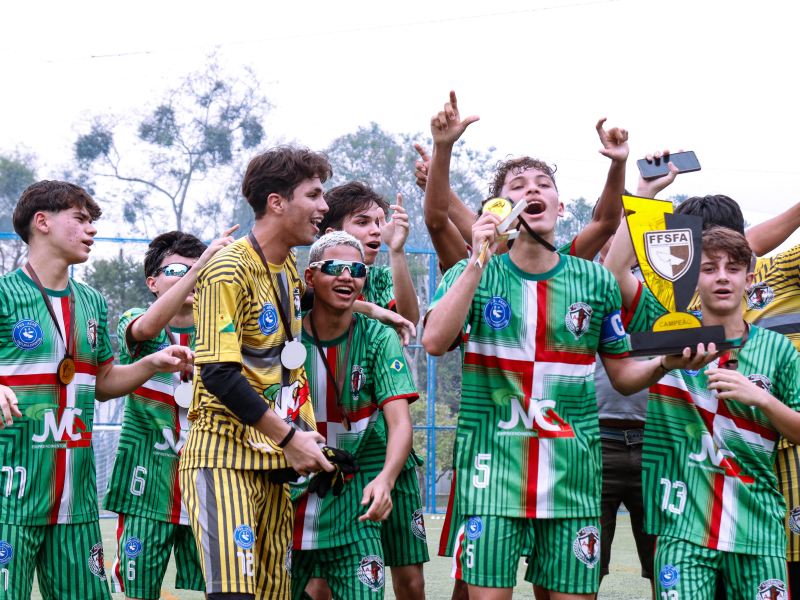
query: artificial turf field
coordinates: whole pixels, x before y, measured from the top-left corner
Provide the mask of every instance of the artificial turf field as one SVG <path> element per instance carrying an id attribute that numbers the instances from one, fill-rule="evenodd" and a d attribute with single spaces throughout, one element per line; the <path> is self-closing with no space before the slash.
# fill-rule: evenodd
<path id="1" fill-rule="evenodd" d="M 640 567 L 631 530 L 629 515 L 620 513 L 617 523 L 617 529 L 612 549 L 610 575 L 604 579 L 598 598 L 602 600 L 649 600 L 651 595 L 649 582 L 640 576 Z M 425 515 L 425 521 L 430 553 L 432 558 L 431 562 L 425 565 L 426 591 L 427 598 L 431 600 L 451 600 L 453 581 L 450 577 L 451 559 L 435 556 L 443 522 L 443 515 Z M 204 596 L 199 592 L 190 592 L 174 589 L 175 570 L 172 560 L 163 584 L 161 600 L 202 600 Z M 116 519 L 101 519 L 107 575 L 114 557 L 115 531 Z M 513 599 L 534 598 L 531 586 L 523 580 L 524 567 L 521 563 Z M 392 590 L 391 576 L 387 568 L 385 600 L 394 600 L 395 596 Z M 34 582 L 33 600 L 41 600 L 38 588 L 38 583 Z M 113 600 L 124 600 L 124 594 L 112 594 Z"/>

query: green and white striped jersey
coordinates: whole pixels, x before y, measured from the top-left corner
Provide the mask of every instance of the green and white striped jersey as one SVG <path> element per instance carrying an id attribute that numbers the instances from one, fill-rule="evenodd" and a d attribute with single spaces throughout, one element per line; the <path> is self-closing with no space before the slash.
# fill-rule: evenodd
<path id="1" fill-rule="evenodd" d="M 355 313 L 355 324 L 348 363 L 345 372 L 348 379 L 343 386 L 342 401 L 351 421 L 351 431 L 345 429 L 336 408 L 335 392 L 312 336 L 303 330 L 302 340 L 307 352 L 305 367 L 318 431 L 326 440 L 327 445 L 352 452 L 360 467 L 360 473 L 346 484 L 343 492 L 338 498 L 329 493 L 324 499 L 307 492 L 305 479 L 292 487 L 295 510 L 293 548 L 299 550 L 337 547 L 369 536 L 380 537 L 380 523 L 359 523 L 357 518 L 368 510 L 360 504 L 364 487 L 382 471 L 385 462 L 387 443 L 387 427 L 381 408 L 387 403 L 400 398 L 412 403 L 419 397 L 410 374 L 400 342 L 394 329 Z M 334 377 L 339 377 L 347 343 L 348 331 L 337 339 L 320 342 Z M 405 469 L 416 466 L 412 452 Z"/>
<path id="2" fill-rule="evenodd" d="M 180 382 L 179 374 L 159 373 L 126 397 L 122 428 L 113 470 L 104 501 L 104 509 L 121 514 L 134 515 L 171 523 L 189 525 L 188 516 L 182 502 L 178 476 L 180 454 L 189 431 L 188 409 L 176 405 L 173 392 Z M 118 331 L 121 365 L 131 364 L 170 345 L 166 331 L 162 330 L 157 338 L 128 346 L 126 333 L 131 324 L 144 313 L 145 309 L 135 308 L 124 313 L 119 322 Z M 171 327 L 178 344 L 194 350 L 195 330 L 193 326 L 186 328 Z"/>
<path id="3" fill-rule="evenodd" d="M 609 271 L 594 263 L 562 254 L 556 267 L 547 272 L 535 275 L 520 270 L 507 255 L 490 257 L 463 326 L 461 343 L 463 384 L 455 447 L 455 467 L 458 474 L 455 501 L 459 514 L 529 518 L 570 518 L 600 516 L 601 456 L 594 383 L 595 353 L 599 351 L 610 357 L 625 356 L 629 348 L 620 317 L 621 300 L 618 285 Z M 447 272 L 428 311 L 433 310 L 467 266 L 465 259 Z"/>
<path id="4" fill-rule="evenodd" d="M 370 266 L 363 290 L 358 300 L 360 300 L 372 303 L 389 310 L 394 310 L 396 305 L 391 266 L 385 265 L 383 266 Z"/>
<path id="5" fill-rule="evenodd" d="M 784 526 L 786 509 L 773 468 L 780 436 L 776 429 L 758 409 L 730 400 L 718 399 L 715 391 L 707 389 L 706 369 L 716 367 L 723 356 L 700 371 L 673 370 L 650 389 L 643 455 L 643 477 L 646 532 L 685 540 L 706 547 L 728 552 L 785 557 L 787 544 Z M 794 410 L 800 410 L 800 356 L 790 340 L 781 334 L 751 325 L 748 339 L 738 354 L 738 370 L 751 381 Z M 632 309 L 631 331 L 647 330 L 653 321 L 666 311 L 646 287 L 642 286 Z"/>
<path id="6" fill-rule="evenodd" d="M 74 354 L 76 374 L 67 386 L 57 380 L 56 370 L 65 353 L 64 345 L 41 295 L 32 280 L 21 269 L 0 277 L 0 384 L 10 387 L 17 396 L 23 417 L 14 420 L 13 426 L 0 430 L 0 522 L 28 526 L 89 522 L 98 519 L 95 458 L 91 445 L 95 395 L 95 383 L 98 367 L 114 360 L 107 328 L 107 305 L 101 293 L 70 278 L 69 288 L 61 291 L 46 290 L 61 328 L 69 336 L 75 335 Z M 75 323 L 70 323 L 69 289 L 75 297 Z"/>

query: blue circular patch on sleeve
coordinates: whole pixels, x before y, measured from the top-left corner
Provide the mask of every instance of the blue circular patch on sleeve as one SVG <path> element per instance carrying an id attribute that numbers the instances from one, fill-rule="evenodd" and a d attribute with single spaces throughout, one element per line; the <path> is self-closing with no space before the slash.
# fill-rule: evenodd
<path id="1" fill-rule="evenodd" d="M 32 350 L 40 346 L 43 340 L 43 333 L 40 325 L 34 320 L 28 319 L 24 319 L 17 322 L 14 326 L 12 334 L 13 340 L 16 346 L 22 350 Z"/>
<path id="2" fill-rule="evenodd" d="M 248 525 L 239 525 L 234 531 L 234 540 L 236 544 L 243 549 L 250 550 L 254 546 L 255 538 L 252 528 Z"/>
<path id="3" fill-rule="evenodd" d="M 140 539 L 136 537 L 131 537 L 126 541 L 124 549 L 125 553 L 128 558 L 134 558 L 138 557 L 142 550 L 142 543 Z"/>
<path id="4" fill-rule="evenodd" d="M 492 330 L 501 330 L 508 326 L 512 313 L 510 306 L 503 297 L 495 296 L 485 304 L 483 314 L 485 322 Z"/>
<path id="5" fill-rule="evenodd" d="M 483 529 L 482 519 L 478 516 L 472 516 L 467 520 L 466 529 L 466 534 L 467 538 L 471 540 L 476 540 L 482 535 Z"/>
<path id="6" fill-rule="evenodd" d="M 661 570 L 659 574 L 659 582 L 662 587 L 667 588 L 671 588 L 675 586 L 679 579 L 679 572 L 673 565 L 665 565 Z"/>
<path id="7" fill-rule="evenodd" d="M 12 546 L 8 542 L 4 541 L 0 541 L 0 565 L 5 565 L 9 563 L 12 559 L 14 554 Z"/>
<path id="8" fill-rule="evenodd" d="M 260 330 L 263 335 L 271 335 L 277 331 L 279 324 L 277 311 L 275 307 L 272 303 L 266 303 L 263 308 L 258 320 Z"/>

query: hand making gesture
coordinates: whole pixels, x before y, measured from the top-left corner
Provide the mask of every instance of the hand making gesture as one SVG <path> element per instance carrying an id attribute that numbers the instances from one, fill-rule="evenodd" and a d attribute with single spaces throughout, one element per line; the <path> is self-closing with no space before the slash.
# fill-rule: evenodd
<path id="1" fill-rule="evenodd" d="M 409 220 L 408 215 L 403 207 L 402 195 L 398 193 L 396 205 L 390 205 L 390 209 L 395 211 L 388 222 L 382 215 L 380 218 L 380 228 L 382 240 L 391 251 L 398 252 L 402 251 L 405 243 L 409 235 Z"/>
<path id="2" fill-rule="evenodd" d="M 462 120 L 458 109 L 457 100 L 455 92 L 450 90 L 450 101 L 444 104 L 444 109 L 431 118 L 431 131 L 434 142 L 434 145 L 447 145 L 452 146 L 461 136 L 470 124 L 479 120 L 477 115 L 470 116 Z"/>
<path id="3" fill-rule="evenodd" d="M 607 131 L 603 128 L 607 118 L 601 118 L 596 125 L 596 129 L 603 147 L 599 152 L 613 161 L 623 163 L 627 160 L 629 152 L 628 139 L 628 134 L 627 130 L 615 127 Z"/>

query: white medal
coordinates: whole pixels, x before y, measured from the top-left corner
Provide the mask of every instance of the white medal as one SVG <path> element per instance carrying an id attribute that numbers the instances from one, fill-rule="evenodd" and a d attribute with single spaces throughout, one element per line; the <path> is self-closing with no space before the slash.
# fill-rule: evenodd
<path id="1" fill-rule="evenodd" d="M 304 364 L 307 354 L 306 348 L 301 342 L 294 340 L 296 341 L 287 342 L 281 353 L 281 363 L 288 369 L 292 370 L 300 368 Z"/>
<path id="2" fill-rule="evenodd" d="M 175 402 L 179 407 L 188 409 L 190 407 L 193 397 L 193 387 L 192 382 L 186 381 L 181 381 L 180 385 L 174 389 L 174 398 Z"/>

